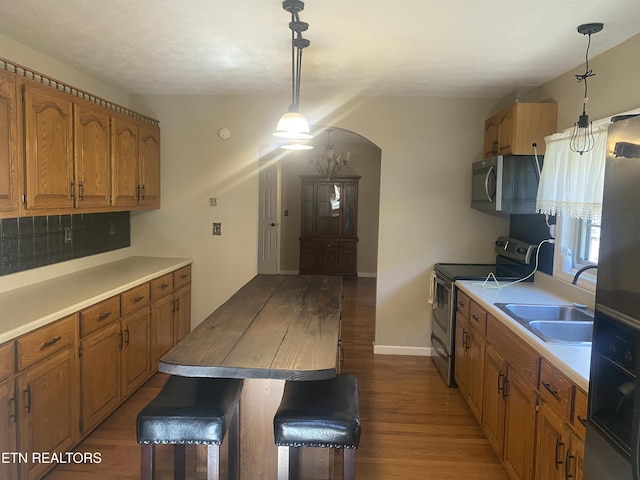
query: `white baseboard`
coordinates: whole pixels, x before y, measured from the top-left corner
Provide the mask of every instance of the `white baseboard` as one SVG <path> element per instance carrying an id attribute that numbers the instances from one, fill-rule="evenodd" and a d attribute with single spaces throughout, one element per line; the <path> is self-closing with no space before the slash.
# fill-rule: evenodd
<path id="1" fill-rule="evenodd" d="M 400 346 L 378 345 L 374 344 L 374 354 L 387 355 L 394 355 L 417 356 L 432 356 L 432 347 L 418 347 Z"/>

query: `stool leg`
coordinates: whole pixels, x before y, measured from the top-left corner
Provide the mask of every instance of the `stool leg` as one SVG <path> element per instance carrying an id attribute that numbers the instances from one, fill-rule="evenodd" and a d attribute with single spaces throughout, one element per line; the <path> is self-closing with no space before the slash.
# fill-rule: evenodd
<path id="1" fill-rule="evenodd" d="M 290 448 L 286 446 L 278 446 L 278 453 L 277 476 L 277 480 L 289 480 L 289 473 L 290 463 L 289 465 Z"/>
<path id="2" fill-rule="evenodd" d="M 240 480 L 240 468 L 239 455 L 240 449 L 239 426 L 239 408 L 237 404 L 228 429 L 228 441 L 229 445 L 228 456 L 228 476 L 229 480 Z"/>
<path id="3" fill-rule="evenodd" d="M 343 480 L 355 480 L 355 457 L 356 449 L 346 448 L 343 451 Z"/>
<path id="4" fill-rule="evenodd" d="M 141 480 L 155 480 L 155 445 L 151 443 L 147 444 L 141 444 L 141 467 L 140 476 Z"/>
<path id="5" fill-rule="evenodd" d="M 210 444 L 207 449 L 208 452 L 207 457 L 207 480 L 219 480 L 220 464 L 220 457 L 219 453 L 220 445 Z"/>
<path id="6" fill-rule="evenodd" d="M 173 446 L 174 452 L 174 480 L 185 480 L 185 445 L 181 444 L 176 444 Z"/>
<path id="7" fill-rule="evenodd" d="M 290 451 L 289 458 L 289 475 L 291 480 L 298 480 L 299 476 L 300 454 L 300 448 L 293 447 L 289 447 Z"/>

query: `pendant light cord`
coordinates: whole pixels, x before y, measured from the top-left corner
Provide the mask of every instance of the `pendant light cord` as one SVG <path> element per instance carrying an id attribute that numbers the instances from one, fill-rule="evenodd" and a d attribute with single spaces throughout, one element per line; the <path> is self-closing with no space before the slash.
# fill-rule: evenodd
<path id="1" fill-rule="evenodd" d="M 585 57 L 585 74 L 575 75 L 578 83 L 584 82 L 583 114 L 583 116 L 586 112 L 586 105 L 588 97 L 588 90 L 587 79 L 595 75 L 591 69 L 589 69 L 589 54 L 591 39 L 591 35 L 589 32 L 588 37 L 588 42 Z"/>

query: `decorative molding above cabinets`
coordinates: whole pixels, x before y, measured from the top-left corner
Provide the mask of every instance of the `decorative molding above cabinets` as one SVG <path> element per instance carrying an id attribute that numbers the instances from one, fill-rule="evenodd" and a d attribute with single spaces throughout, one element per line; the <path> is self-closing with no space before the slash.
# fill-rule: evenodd
<path id="1" fill-rule="evenodd" d="M 136 210 L 160 208 L 160 129 L 157 121 L 0 58 L 0 218 L 43 215 Z"/>

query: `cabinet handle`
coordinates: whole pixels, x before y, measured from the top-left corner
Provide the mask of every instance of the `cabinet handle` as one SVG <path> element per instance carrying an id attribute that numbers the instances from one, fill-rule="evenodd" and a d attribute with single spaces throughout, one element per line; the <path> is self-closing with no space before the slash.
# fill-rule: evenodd
<path id="1" fill-rule="evenodd" d="M 140 187 L 138 184 L 135 189 L 135 196 L 136 200 L 140 200 Z"/>
<path id="2" fill-rule="evenodd" d="M 508 396 L 508 390 L 510 381 L 509 380 L 507 376 L 505 374 L 503 384 L 502 398 L 506 401 L 506 399 Z"/>
<path id="3" fill-rule="evenodd" d="M 574 475 L 570 473 L 570 459 L 574 459 L 575 457 L 576 456 L 572 455 L 569 449 L 567 449 L 565 456 L 565 463 L 564 467 L 565 471 L 565 479 L 568 480 L 574 478 Z"/>
<path id="4" fill-rule="evenodd" d="M 41 350 L 43 350 L 55 344 L 59 341 L 60 341 L 62 337 L 60 336 L 56 337 L 55 337 L 50 340 L 43 343 L 41 347 Z"/>
<path id="5" fill-rule="evenodd" d="M 561 439 L 557 437 L 556 439 L 555 458 L 555 466 L 556 470 L 559 470 L 559 466 L 564 464 L 563 463 L 560 453 L 560 448 L 564 446 L 564 444 L 565 443 L 561 442 Z"/>
<path id="6" fill-rule="evenodd" d="M 189 275 L 187 274 L 181 274 L 180 277 L 181 279 L 185 279 L 188 278 Z"/>
<path id="7" fill-rule="evenodd" d="M 141 200 L 144 200 L 145 198 L 145 187 L 143 184 L 141 187 Z"/>
<path id="8" fill-rule="evenodd" d="M 80 182 L 78 186 L 79 188 L 79 198 L 82 202 L 84 199 L 84 182 Z"/>
<path id="9" fill-rule="evenodd" d="M 479 319 L 479 317 L 477 315 L 473 314 L 471 316 L 473 320 L 478 321 Z"/>
<path id="10" fill-rule="evenodd" d="M 175 312 L 179 312 L 180 308 L 180 300 L 178 297 L 175 301 Z"/>
<path id="11" fill-rule="evenodd" d="M 30 385 L 27 385 L 27 387 L 23 392 L 25 400 L 25 404 L 24 409 L 28 412 L 26 413 L 30 413 L 31 409 L 31 390 Z"/>
<path id="12" fill-rule="evenodd" d="M 169 284 L 167 283 L 165 283 L 163 284 L 159 287 L 163 290 L 167 288 L 168 286 L 169 288 Z"/>
<path id="13" fill-rule="evenodd" d="M 8 400 L 9 404 L 9 410 L 13 410 L 13 413 L 9 415 L 9 419 L 13 419 L 14 423 L 18 422 L 17 421 L 17 414 L 18 416 L 17 407 L 17 401 L 15 396 L 13 396 Z M 13 402 L 13 408 L 10 407 Z"/>
<path id="14" fill-rule="evenodd" d="M 465 306 L 465 302 L 461 301 L 458 301 L 458 304 L 460 308 L 464 308 Z"/>
<path id="15" fill-rule="evenodd" d="M 134 303 L 138 303 L 144 299 L 146 297 L 144 296 L 139 296 L 134 298 Z"/>
<path id="16" fill-rule="evenodd" d="M 462 347 L 466 352 L 466 348 L 467 334 L 466 330 L 463 330 L 462 335 Z"/>
<path id="17" fill-rule="evenodd" d="M 119 341 L 118 346 L 119 350 L 122 350 L 123 348 L 123 335 L 121 331 L 118 333 Z"/>
<path id="18" fill-rule="evenodd" d="M 578 415 L 577 418 L 577 419 L 585 428 L 587 425 L 587 419 L 582 417 Z"/>
<path id="19" fill-rule="evenodd" d="M 550 383 L 542 382 L 541 382 L 543 386 L 548 392 L 552 394 L 553 397 L 558 398 L 559 398 L 558 391 L 552 389 L 551 385 Z"/>
<path id="20" fill-rule="evenodd" d="M 505 375 L 500 371 L 499 371 L 497 379 L 497 388 L 498 392 L 504 392 L 504 385 Z M 502 384 L 501 382 L 502 379 Z"/>
<path id="21" fill-rule="evenodd" d="M 103 312 L 105 313 L 101 313 L 98 318 L 97 321 L 102 321 L 106 319 L 110 316 L 112 312 Z"/>
<path id="22" fill-rule="evenodd" d="M 75 184 L 74 182 L 70 182 L 70 193 L 71 199 L 75 199 Z"/>
<path id="23" fill-rule="evenodd" d="M 125 329 L 125 338 L 124 343 L 125 341 L 125 346 L 129 346 L 129 339 L 130 341 L 129 334 L 129 329 L 127 326 Z"/>

